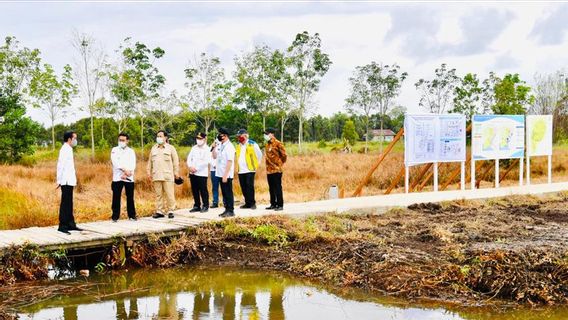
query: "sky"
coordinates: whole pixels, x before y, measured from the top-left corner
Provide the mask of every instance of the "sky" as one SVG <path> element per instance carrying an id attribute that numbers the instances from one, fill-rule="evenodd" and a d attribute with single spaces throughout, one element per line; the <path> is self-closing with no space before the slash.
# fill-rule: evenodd
<path id="1" fill-rule="evenodd" d="M 386 64 L 396 63 L 409 74 L 395 104 L 406 106 L 409 112 L 426 112 L 418 106 L 420 97 L 413 84 L 421 78 L 432 78 L 435 69 L 445 62 L 460 75 L 472 72 L 484 79 L 491 70 L 500 75 L 507 73 L 519 73 L 529 84 L 533 83 L 535 73 L 548 73 L 568 67 L 568 3 L 524 2 L 434 2 L 428 3 L 410 2 L 261 2 L 152 2 L 53 2 L 49 3 L 0 1 L 0 36 L 16 36 L 22 46 L 41 49 L 43 61 L 49 63 L 60 71 L 67 62 L 72 65 L 77 58 L 71 42 L 73 32 L 88 33 L 99 41 L 110 56 L 116 56 L 116 50 L 124 38 L 129 37 L 153 47 L 160 46 L 167 54 L 156 64 L 167 80 L 167 89 L 186 94 L 183 71 L 193 58 L 204 52 L 220 57 L 229 78 L 234 69 L 234 57 L 252 49 L 257 44 L 285 50 L 298 32 L 320 33 L 324 52 L 329 54 L 333 64 L 322 80 L 320 89 L 316 97 L 317 113 L 327 116 L 339 111 L 345 111 L 345 99 L 349 93 L 349 78 L 356 66 L 363 65 L 374 61 Z M 32 118 L 46 124 L 48 118 L 39 110 L 28 110 Z M 84 112 L 76 112 L 59 122 L 68 123 L 86 116 Z M 77 109 L 82 100 L 77 99 L 73 109 Z"/>

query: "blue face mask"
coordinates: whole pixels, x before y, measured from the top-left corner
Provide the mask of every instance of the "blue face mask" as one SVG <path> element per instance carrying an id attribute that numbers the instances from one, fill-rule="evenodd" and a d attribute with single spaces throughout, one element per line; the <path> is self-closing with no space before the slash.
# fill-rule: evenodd
<path id="1" fill-rule="evenodd" d="M 78 143 L 76 138 L 73 138 L 72 141 L 71 147 L 72 145 L 72 147 L 76 147 Z"/>

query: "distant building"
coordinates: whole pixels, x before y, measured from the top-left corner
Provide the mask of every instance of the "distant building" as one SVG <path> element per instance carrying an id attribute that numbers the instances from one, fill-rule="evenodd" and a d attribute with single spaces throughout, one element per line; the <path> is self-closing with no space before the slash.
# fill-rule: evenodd
<path id="1" fill-rule="evenodd" d="M 382 135 L 380 129 L 373 129 L 369 131 L 370 133 L 370 137 L 369 141 L 373 141 L 377 142 L 381 140 L 381 137 L 384 137 L 384 141 L 388 142 L 392 141 L 395 135 L 396 135 L 392 130 L 388 129 L 386 129 L 382 130 Z M 365 133 L 363 136 L 363 141 L 365 141 L 366 135 Z"/>

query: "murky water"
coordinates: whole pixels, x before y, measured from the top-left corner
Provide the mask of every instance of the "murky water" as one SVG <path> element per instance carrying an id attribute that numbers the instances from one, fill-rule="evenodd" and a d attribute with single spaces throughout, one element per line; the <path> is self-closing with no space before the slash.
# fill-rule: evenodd
<path id="1" fill-rule="evenodd" d="M 193 269 L 141 270 L 111 275 L 93 276 L 84 281 L 97 284 L 80 294 L 59 297 L 31 305 L 20 312 L 20 319 L 62 319 L 67 320 L 84 319 L 93 320 L 116 319 L 311 319 L 325 320 L 346 319 L 406 319 L 494 319 L 498 320 L 511 319 L 525 320 L 540 319 L 568 319 L 568 308 L 529 309 L 505 311 L 493 309 L 450 310 L 442 307 L 412 305 L 399 300 L 373 296 L 363 291 L 348 289 L 330 291 L 313 284 L 273 273 L 227 269 Z"/>

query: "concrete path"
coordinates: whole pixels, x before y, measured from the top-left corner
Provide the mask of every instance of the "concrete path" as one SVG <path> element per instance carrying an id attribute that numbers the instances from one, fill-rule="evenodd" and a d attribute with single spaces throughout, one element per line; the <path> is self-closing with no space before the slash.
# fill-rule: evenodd
<path id="1" fill-rule="evenodd" d="M 150 234 L 158 234 L 162 236 L 174 235 L 206 221 L 221 220 L 218 216 L 224 209 L 218 208 L 205 213 L 190 214 L 188 209 L 178 210 L 174 219 L 164 218 L 160 219 L 142 218 L 137 221 L 120 220 L 119 222 L 103 221 L 84 223 L 78 225 L 85 230 L 81 232 L 73 232 L 69 235 L 58 232 L 56 227 L 37 227 L 14 230 L 0 231 L 0 251 L 12 245 L 34 244 L 45 250 L 58 249 L 76 249 L 98 247 L 111 244 L 118 239 L 131 240 L 141 239 Z M 568 182 L 560 183 L 534 185 L 528 186 L 506 187 L 495 189 L 462 190 L 450 191 L 384 195 L 286 204 L 284 210 L 276 213 L 291 216 L 300 216 L 333 212 L 337 213 L 362 210 L 382 213 L 393 207 L 404 207 L 417 203 L 450 201 L 464 199 L 469 200 L 502 197 L 513 195 L 523 195 L 553 193 L 568 190 Z M 268 215 L 276 212 L 264 210 L 265 205 L 260 205 L 256 210 L 246 210 L 236 209 L 236 217 L 248 217 Z"/>

